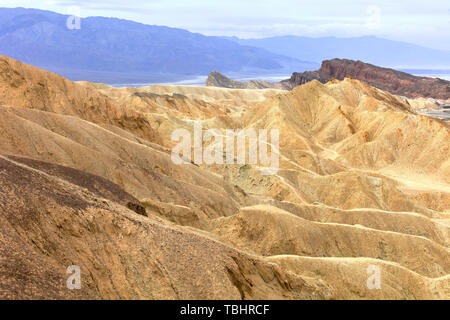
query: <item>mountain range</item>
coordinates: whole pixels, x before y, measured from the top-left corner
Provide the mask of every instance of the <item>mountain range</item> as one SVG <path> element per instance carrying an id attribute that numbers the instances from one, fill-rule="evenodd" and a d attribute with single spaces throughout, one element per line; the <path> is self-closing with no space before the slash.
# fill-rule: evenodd
<path id="1" fill-rule="evenodd" d="M 314 63 L 303 62 L 296 59 L 271 53 L 263 49 L 242 45 L 217 37 L 210 37 L 180 29 L 142 24 L 136 22 L 114 18 L 92 17 L 81 19 L 80 29 L 69 30 L 66 23 L 69 16 L 42 10 L 18 8 L 0 8 L 0 54 L 6 55 L 36 66 L 45 68 L 69 77 L 73 80 L 102 80 L 121 79 L 143 81 L 149 77 L 166 80 L 179 79 L 183 76 L 208 74 L 213 68 L 229 72 L 268 73 L 279 73 L 294 69 L 306 70 L 315 67 Z"/>
<path id="2" fill-rule="evenodd" d="M 259 39 L 241 39 L 234 37 L 226 37 L 226 39 L 234 41 L 239 44 L 261 48 L 265 49 L 271 52 L 299 59 L 316 62 L 337 58 L 342 58 L 354 60 L 360 60 L 369 63 L 385 67 L 400 69 L 450 69 L 450 52 L 428 48 L 410 43 L 390 40 L 373 36 L 368 36 L 349 38 L 327 37 L 312 38 L 297 36 L 281 36 Z"/>
<path id="3" fill-rule="evenodd" d="M 249 76 L 264 75 L 282 75 L 319 69 L 322 60 L 337 58 L 353 59 L 388 67 L 443 69 L 450 69 L 450 53 L 401 42 L 374 37 L 344 38 L 312 38 L 293 36 L 274 37 L 263 39 L 241 39 L 234 37 L 214 37 L 190 32 L 186 30 L 146 24 L 116 18 L 90 17 L 81 19 L 80 29 L 70 30 L 65 26 L 69 16 L 49 11 L 20 8 L 0 8 L 0 53 L 30 64 L 58 73 L 72 80 L 84 80 L 109 83 L 143 83 L 174 82 L 200 75 L 205 76 L 214 70 L 229 74 Z"/>

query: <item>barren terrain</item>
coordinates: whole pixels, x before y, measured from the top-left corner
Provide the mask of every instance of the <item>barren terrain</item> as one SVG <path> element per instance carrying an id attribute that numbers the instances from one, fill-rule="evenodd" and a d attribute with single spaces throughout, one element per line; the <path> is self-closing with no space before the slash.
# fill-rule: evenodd
<path id="1" fill-rule="evenodd" d="M 181 86 L 155 86 L 119 89 L 87 82 L 74 83 L 55 74 L 23 64 L 7 57 L 0 58 L 0 298 L 125 299 L 450 299 L 450 131 L 448 123 L 418 113 L 416 109 L 424 106 L 352 79 L 332 80 L 324 84 L 314 80 L 291 91 L 268 89 L 233 89 Z M 217 129 L 225 135 L 226 129 L 277 129 L 280 133 L 280 170 L 273 176 L 262 176 L 258 166 L 247 164 L 218 165 L 174 164 L 171 159 L 172 131 L 181 128 L 193 132 L 194 120 L 200 121 L 204 129 Z M 68 290 L 66 268 L 72 265 L 81 266 L 82 290 Z M 369 265 L 381 269 L 381 290 L 370 290 L 367 285 Z"/>

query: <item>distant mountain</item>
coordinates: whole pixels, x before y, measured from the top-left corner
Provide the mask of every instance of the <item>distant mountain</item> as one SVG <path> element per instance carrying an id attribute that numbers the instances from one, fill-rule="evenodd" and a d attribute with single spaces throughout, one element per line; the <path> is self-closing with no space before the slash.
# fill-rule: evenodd
<path id="1" fill-rule="evenodd" d="M 240 44 L 262 48 L 274 53 L 288 56 L 302 60 L 318 62 L 325 60 L 336 58 L 343 58 L 362 61 L 386 67 L 398 68 L 435 69 L 450 69 L 450 52 L 432 49 L 408 43 L 389 40 L 372 36 L 349 38 L 326 37 L 318 38 L 314 38 L 295 36 L 282 36 L 260 39 L 241 39 L 234 37 L 222 37 Z"/>
<path id="2" fill-rule="evenodd" d="M 299 61 L 295 58 L 287 57 L 269 52 L 263 49 L 245 46 L 219 37 L 210 37 L 180 29 L 158 26 L 153 26 L 115 18 L 93 17 L 81 19 L 81 30 L 69 30 L 66 25 L 68 16 L 48 11 L 19 8 L 0 8 L 0 53 L 33 65 L 59 73 L 75 80 L 95 80 L 108 79 L 112 76 L 117 81 L 124 77 L 129 81 L 143 81 L 147 76 L 164 75 L 162 79 L 169 79 L 171 75 L 206 75 L 212 70 L 216 69 L 224 72 L 275 73 L 314 69 L 315 64 Z"/>

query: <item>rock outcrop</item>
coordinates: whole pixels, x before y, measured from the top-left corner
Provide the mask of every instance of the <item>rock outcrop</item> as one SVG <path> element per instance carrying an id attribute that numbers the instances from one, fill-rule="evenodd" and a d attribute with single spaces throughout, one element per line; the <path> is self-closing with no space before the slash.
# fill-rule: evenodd
<path id="1" fill-rule="evenodd" d="M 206 84 L 209 86 L 214 86 L 230 88 L 244 88 L 248 89 L 265 88 L 273 88 L 289 90 L 314 80 L 325 83 L 333 79 L 343 80 L 346 78 L 351 78 L 363 81 L 373 86 L 390 93 L 411 98 L 430 98 L 442 100 L 450 100 L 450 81 L 437 78 L 421 77 L 415 76 L 407 73 L 380 67 L 358 61 L 342 59 L 324 60 L 320 69 L 316 71 L 308 71 L 301 73 L 293 73 L 290 79 L 275 83 L 260 81 L 240 82 L 231 80 L 216 72 L 211 73 Z"/>
<path id="2" fill-rule="evenodd" d="M 253 80 L 246 82 L 244 82 L 233 80 L 220 73 L 216 71 L 212 71 L 209 75 L 206 81 L 206 86 L 215 87 L 219 87 L 233 89 L 266 89 L 268 88 L 286 90 L 291 89 L 291 87 L 288 83 L 284 82 L 273 82 Z"/>
<path id="3" fill-rule="evenodd" d="M 294 85 L 300 85 L 316 79 L 324 84 L 333 78 L 340 80 L 347 78 L 351 78 L 363 81 L 373 86 L 391 93 L 411 98 L 430 98 L 446 100 L 450 98 L 450 82 L 439 78 L 420 77 L 391 69 L 376 66 L 359 61 L 355 61 L 343 59 L 334 59 L 323 62 L 321 67 L 318 71 L 299 73 L 294 73 L 288 82 Z"/>

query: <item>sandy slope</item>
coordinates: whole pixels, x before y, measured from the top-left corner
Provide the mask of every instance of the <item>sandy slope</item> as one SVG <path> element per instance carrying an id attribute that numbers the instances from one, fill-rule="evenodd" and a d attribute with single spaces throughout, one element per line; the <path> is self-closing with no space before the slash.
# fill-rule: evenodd
<path id="1" fill-rule="evenodd" d="M 75 83 L 2 56 L 0 78 L 0 199 L 0 260 L 8 262 L 0 267 L 0 297 L 15 298 L 89 298 L 187 298 L 386 299 L 419 299 L 450 298 L 450 235 L 450 185 L 449 128 L 442 122 L 418 114 L 406 100 L 350 79 L 323 84 L 313 81 L 290 92 L 271 90 L 236 90 L 181 86 L 158 86 L 118 89 L 90 83 Z M 263 128 L 280 130 L 280 170 L 275 176 L 262 176 L 255 165 L 174 165 L 170 158 L 172 130 L 180 128 L 193 129 L 193 120 L 201 120 L 204 128 L 218 128 L 224 135 L 227 128 Z M 83 291 L 73 293 L 65 289 L 65 267 L 78 263 L 86 273 Z M 378 265 L 382 271 L 382 290 L 369 290 L 366 285 L 368 265 Z M 148 216 L 142 216 L 127 208 L 129 201 L 144 206 Z"/>
<path id="2" fill-rule="evenodd" d="M 238 251 L 217 242 L 185 230 L 181 227 L 169 226 L 141 216 L 112 200 L 98 196 L 71 181 L 64 179 L 70 169 L 59 167 L 53 176 L 25 165 L 28 161 L 0 156 L 0 181 L 2 188 L 0 195 L 1 222 L 0 241 L 0 256 L 6 261 L 0 265 L 0 298 L 27 299 L 33 298 L 74 299 L 233 299 L 248 298 L 267 299 L 324 297 L 321 293 L 323 285 L 319 282 L 281 271 L 278 265 Z M 81 267 L 83 279 L 82 291 L 69 291 L 65 286 L 67 267 L 75 264 Z M 117 192 L 114 187 L 99 178 L 90 178 L 108 191 Z M 286 288 L 285 282 L 293 284 L 292 288 Z"/>

